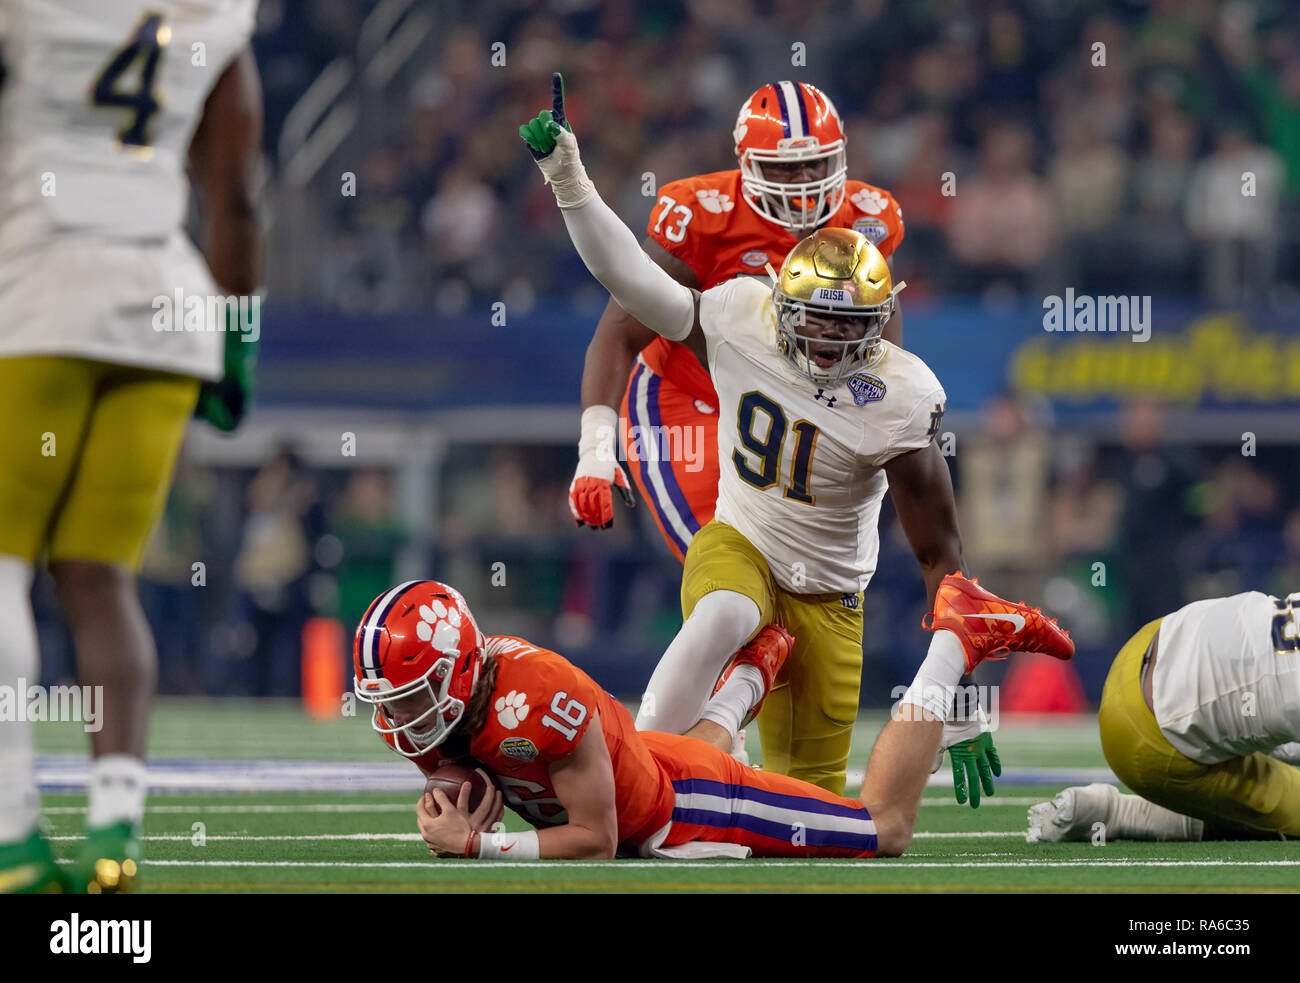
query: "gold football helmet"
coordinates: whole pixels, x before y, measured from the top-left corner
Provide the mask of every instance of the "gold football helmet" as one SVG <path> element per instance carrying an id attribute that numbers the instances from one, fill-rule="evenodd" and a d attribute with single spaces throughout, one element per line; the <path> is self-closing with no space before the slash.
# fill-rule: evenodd
<path id="1" fill-rule="evenodd" d="M 866 237 L 851 229 L 824 228 L 803 239 L 786 257 L 773 288 L 773 300 L 778 316 L 778 349 L 799 370 L 820 386 L 836 386 L 854 373 L 873 365 L 882 351 L 880 341 L 883 328 L 896 309 L 896 294 L 905 284 L 894 285 L 884 257 Z M 807 334 L 810 316 L 819 323 L 820 334 Z"/>

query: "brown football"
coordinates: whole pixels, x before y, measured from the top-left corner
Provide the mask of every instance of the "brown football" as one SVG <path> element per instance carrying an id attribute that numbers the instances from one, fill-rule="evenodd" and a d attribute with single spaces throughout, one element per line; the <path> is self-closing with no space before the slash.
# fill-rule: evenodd
<path id="1" fill-rule="evenodd" d="M 470 782 L 469 811 L 474 811 L 479 805 L 490 786 L 490 780 L 482 766 L 471 760 L 461 763 L 442 764 L 428 779 L 424 791 L 430 794 L 436 789 L 440 789 L 454 805 L 457 802 L 461 786 L 466 782 Z"/>

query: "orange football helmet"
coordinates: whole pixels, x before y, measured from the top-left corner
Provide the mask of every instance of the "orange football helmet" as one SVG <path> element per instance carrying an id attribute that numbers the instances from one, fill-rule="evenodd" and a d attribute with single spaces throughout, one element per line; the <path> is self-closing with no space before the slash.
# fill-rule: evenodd
<path id="1" fill-rule="evenodd" d="M 448 585 L 433 581 L 411 581 L 393 588 L 376 598 L 364 615 L 354 638 L 354 692 L 358 699 L 375 707 L 371 726 L 386 738 L 399 753 L 415 759 L 443 742 L 462 718 L 483 666 L 485 641 L 462 595 Z M 421 710 L 405 723 L 399 723 L 395 705 L 410 705 L 414 696 Z M 427 709 L 417 698 L 427 696 Z"/>
<path id="2" fill-rule="evenodd" d="M 823 225 L 844 201 L 846 173 L 845 136 L 838 112 L 825 94 L 808 83 L 783 81 L 762 86 L 741 107 L 734 130 L 735 150 L 742 175 L 742 195 L 760 215 L 801 237 Z M 764 176 L 763 163 L 801 163 L 827 160 L 825 177 L 810 182 L 783 183 Z"/>

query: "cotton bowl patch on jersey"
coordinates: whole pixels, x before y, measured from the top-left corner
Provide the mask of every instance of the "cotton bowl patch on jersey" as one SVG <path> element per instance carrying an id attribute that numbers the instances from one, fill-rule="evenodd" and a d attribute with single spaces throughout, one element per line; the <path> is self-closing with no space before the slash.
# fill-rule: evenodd
<path id="1" fill-rule="evenodd" d="M 853 222 L 852 228 L 864 236 L 874 245 L 878 245 L 888 237 L 888 229 L 885 222 L 876 218 L 861 218 Z"/>
<path id="2" fill-rule="evenodd" d="M 879 378 L 861 373 L 850 377 L 847 384 L 853 395 L 855 404 L 860 406 L 870 402 L 882 400 L 886 393 L 886 384 Z"/>
<path id="3" fill-rule="evenodd" d="M 536 745 L 528 738 L 513 737 L 504 739 L 499 746 L 500 752 L 505 756 L 528 762 L 535 761 L 539 753 Z"/>
<path id="4" fill-rule="evenodd" d="M 768 261 L 768 257 L 765 251 L 761 250 L 752 250 L 743 254 L 741 258 L 741 262 L 748 266 L 759 268 L 764 267 Z"/>

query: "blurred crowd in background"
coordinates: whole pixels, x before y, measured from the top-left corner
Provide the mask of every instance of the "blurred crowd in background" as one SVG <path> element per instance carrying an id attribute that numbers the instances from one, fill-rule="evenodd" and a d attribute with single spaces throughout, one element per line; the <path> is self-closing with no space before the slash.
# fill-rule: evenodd
<path id="1" fill-rule="evenodd" d="M 594 326 L 599 290 L 582 269 L 516 127 L 549 103 L 549 72 L 565 71 L 570 112 L 589 170 L 608 201 L 638 230 L 656 199 L 647 184 L 735 166 L 730 134 L 740 102 L 761 83 L 786 78 L 815 82 L 838 104 L 849 136 L 849 175 L 889 189 L 902 204 L 906 233 L 894 270 L 910 284 L 905 305 L 926 297 L 1010 298 L 1062 291 L 1183 295 L 1215 304 L 1293 299 L 1300 281 L 1300 5 L 1279 0 L 929 2 L 701 0 L 687 4 L 581 0 L 473 3 L 435 3 L 436 27 L 382 97 L 386 110 L 337 152 L 308 195 L 281 209 L 273 176 L 269 205 L 275 226 L 313 244 L 293 274 L 283 252 L 270 255 L 270 304 L 377 314 L 409 310 L 455 313 L 484 298 L 508 297 L 510 305 L 569 304 Z M 602 534 L 575 528 L 565 501 L 576 453 L 571 443 L 455 447 L 439 472 L 436 536 L 421 540 L 397 518 L 393 474 L 382 469 L 309 469 L 289 444 L 256 469 L 217 468 L 182 457 L 173 493 L 146 556 L 142 590 L 159 645 L 162 692 L 288 697 L 299 692 L 303 624 L 316 615 L 341 619 L 349 636 L 369 601 L 395 580 L 399 553 L 414 547 L 425 570 L 461 587 L 488 632 L 521 633 L 572 656 L 619 696 L 635 696 L 679 624 L 679 571 L 644 508 L 625 512 Z M 1241 446 L 1167 440 L 1165 411 L 1152 401 L 1126 403 L 1108 436 L 1054 429 L 1033 409 L 1009 395 L 996 398 L 958 439 L 952 463 L 970 568 L 999 592 L 1043 604 L 1075 633 L 1084 688 L 1095 702 L 1115 648 L 1140 625 L 1195 598 L 1243 590 L 1300 591 L 1300 459 L 1292 446 L 1243 457 Z M 375 0 L 262 0 L 256 47 L 267 101 L 267 151 L 274 177 L 281 130 L 297 99 L 332 61 L 350 52 Z M 865 701 L 882 706 L 923 650 L 924 587 L 907 544 L 887 503 L 878 571 L 866 595 Z M 37 587 L 46 675 L 66 676 L 71 657 L 46 584 Z M 356 171 L 356 196 L 339 195 L 338 170 Z M 195 557 L 203 557 L 206 590 L 196 590 Z M 790 65 L 795 42 L 804 45 L 804 68 Z M 508 68 L 492 63 L 499 42 Z"/>
<path id="2" fill-rule="evenodd" d="M 1056 294 L 1066 284 L 1082 292 L 1181 293 L 1226 302 L 1297 292 L 1300 279 L 1300 6 L 1281 0 L 1001 0 L 993 3 L 934 0 L 702 0 L 693 3 L 566 0 L 552 4 L 435 2 L 437 25 L 388 95 L 379 141 L 343 147 L 357 177 L 356 199 L 321 193 L 314 207 L 327 211 L 325 256 L 313 279 L 278 286 L 342 308 L 382 310 L 429 304 L 457 310 L 478 296 L 508 296 L 519 304 L 555 288 L 557 268 L 585 281 L 551 200 L 517 135 L 517 125 L 548 105 L 550 72 L 566 73 L 569 111 L 589 170 L 604 196 L 634 228 L 643 229 L 660 185 L 677 178 L 736 166 L 731 133 L 741 102 L 761 84 L 783 78 L 813 82 L 836 102 L 847 130 L 849 176 L 889 189 L 902 205 L 907 237 L 895 260 L 914 297 L 924 293 Z M 270 106 L 268 147 L 275 147 L 275 128 L 301 90 L 330 59 L 350 51 L 371 3 L 345 0 L 264 0 L 258 51 Z M 1253 194 L 1243 194 L 1243 173 L 1253 174 Z M 322 186 L 337 191 L 336 172 Z"/>
<path id="3" fill-rule="evenodd" d="M 1118 644 L 1141 625 L 1197 598 L 1258 588 L 1281 596 L 1300 589 L 1300 458 L 1287 446 L 1244 458 L 1239 448 L 1166 442 L 1164 413 L 1154 402 L 1129 403 L 1114 441 L 1048 434 L 1020 401 L 1006 395 L 988 405 L 980 429 L 958 435 L 952 462 L 967 556 L 972 572 L 1001 593 L 1041 603 L 1071 628 L 1080 649 L 1074 665 L 1094 702 Z M 382 470 L 312 470 L 286 447 L 255 472 L 197 467 L 183 460 L 171 499 L 145 556 L 142 591 L 157 636 L 163 693 L 292 696 L 299 692 L 303 625 L 313 615 L 340 618 L 349 638 L 369 602 L 397 579 L 396 556 L 413 538 L 397 518 L 392 477 Z M 487 633 L 522 634 L 574 657 L 620 696 L 635 697 L 678 627 L 680 570 L 644 510 L 617 508 L 614 528 L 599 533 L 574 527 L 565 497 L 574 462 L 571 445 L 460 447 L 443 470 L 439 534 L 419 547 L 425 569 L 463 589 Z M 865 700 L 881 706 L 925 647 L 919 621 L 927 606 L 919 570 L 886 498 L 879 569 L 866 593 Z M 41 618 L 46 671 L 55 679 L 69 671 L 67 641 L 56 618 Z M 210 572 L 202 590 L 194 587 L 196 555 Z M 52 594 L 41 590 L 43 614 L 53 615 Z"/>

